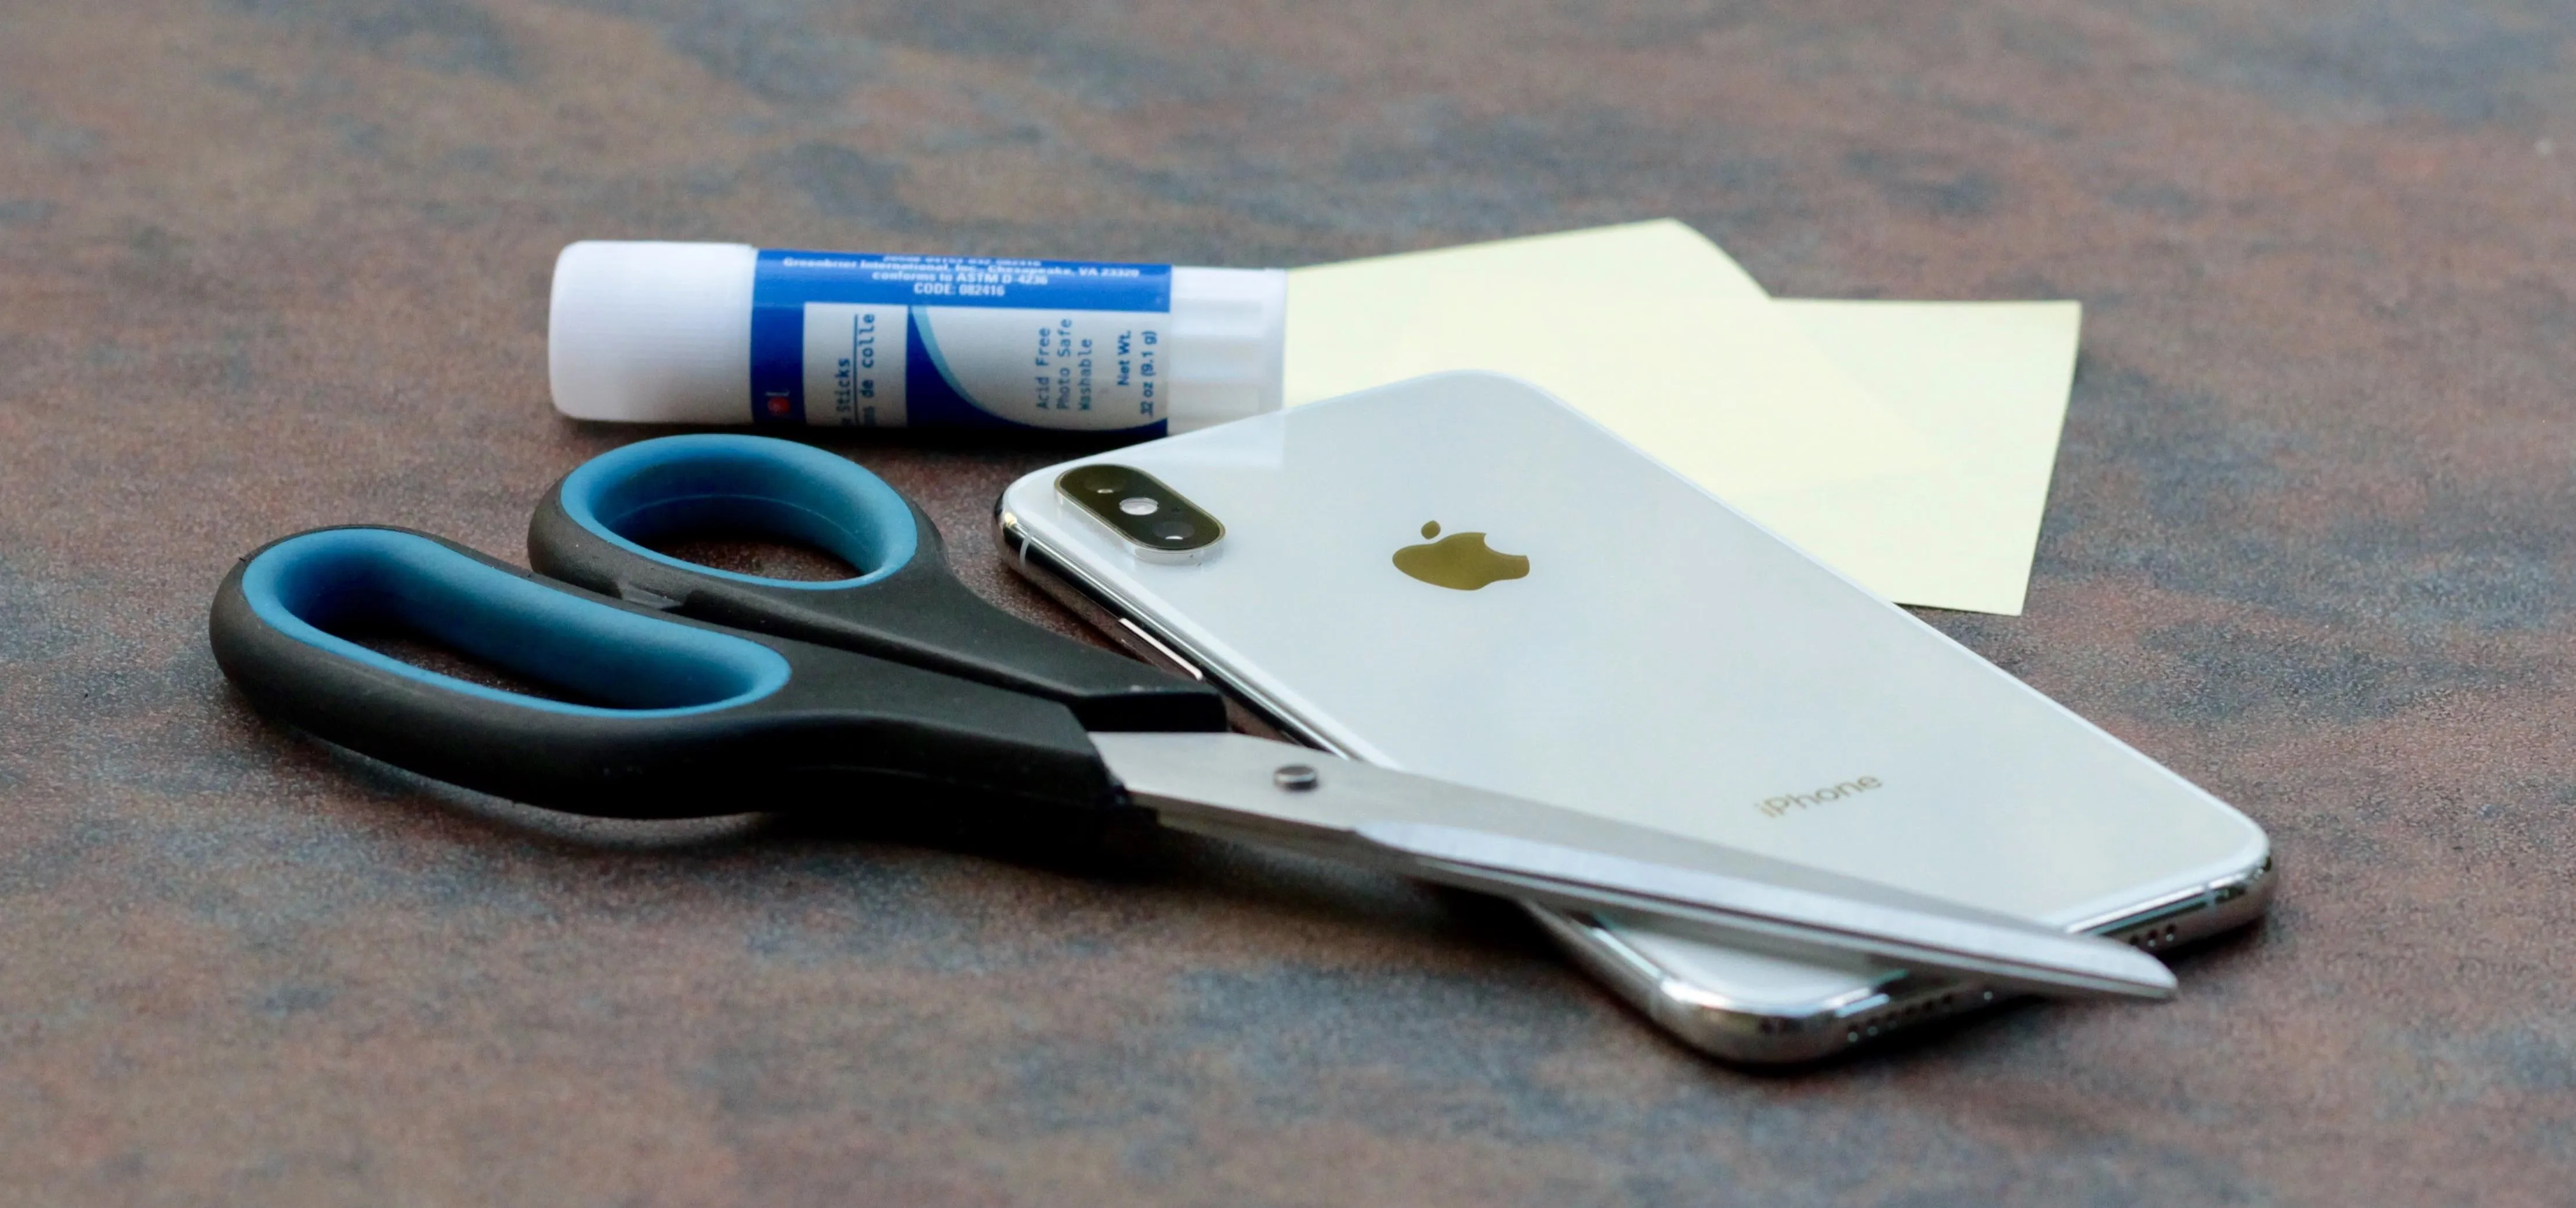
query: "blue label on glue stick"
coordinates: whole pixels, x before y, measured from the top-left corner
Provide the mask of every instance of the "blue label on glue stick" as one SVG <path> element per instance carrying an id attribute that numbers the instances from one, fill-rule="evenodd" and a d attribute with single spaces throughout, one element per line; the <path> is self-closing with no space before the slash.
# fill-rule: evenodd
<path id="1" fill-rule="evenodd" d="M 1160 433 L 1168 413 L 1171 267 L 1160 265 L 762 250 L 757 257 L 751 321 L 750 402 L 754 422 L 851 426 L 994 426 Z"/>

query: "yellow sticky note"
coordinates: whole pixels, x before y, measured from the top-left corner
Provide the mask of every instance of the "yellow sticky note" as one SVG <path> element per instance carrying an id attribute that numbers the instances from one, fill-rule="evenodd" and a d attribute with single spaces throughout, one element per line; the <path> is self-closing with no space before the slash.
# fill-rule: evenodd
<path id="1" fill-rule="evenodd" d="M 1433 304 L 1450 305 L 1462 278 L 1511 282 L 1555 298 L 1548 311 L 1577 306 L 1632 312 L 1642 308 L 1637 298 L 1756 302 L 1767 298 L 1758 283 L 1704 236 L 1679 221 L 1652 221 L 1292 269 L 1285 394 L 1290 407 L 1396 380 L 1385 375 L 1384 358 Z M 1490 366 L 1460 363 L 1442 368 L 1481 368 Z"/>
<path id="2" fill-rule="evenodd" d="M 1559 236 L 1291 271 L 1287 393 L 1292 405 L 1442 370 L 1487 368 L 1536 382 L 1685 475 L 1724 496 L 1793 490 L 1818 483 L 1877 477 L 1929 466 L 1932 447 L 1820 352 L 1739 272 L 1710 271 L 1711 260 L 1733 267 L 1713 245 L 1676 223 L 1615 227 L 1596 236 Z"/>
<path id="3" fill-rule="evenodd" d="M 2022 605 L 2071 375 L 2080 313 L 2074 303 L 1775 302 L 1718 246 L 1680 222 L 1662 220 L 1291 270 L 1286 393 L 1290 406 L 1439 370 L 1492 369 L 1529 378 L 1859 582 L 1901 603 L 2017 615 Z"/>
<path id="4" fill-rule="evenodd" d="M 2073 375 L 2082 316 L 2079 302 L 1929 302 L 1783 300 L 1775 304 L 1825 354 L 1935 445 L 1934 463 L 1861 481 L 1769 488 L 1728 496 L 1736 506 L 1894 600 L 1930 606 L 2018 616 L 2023 604 Z"/>
<path id="5" fill-rule="evenodd" d="M 1728 499 L 1931 468 L 1931 446 L 1811 344 L 1771 302 L 1638 293 L 1617 307 L 1562 302 L 1549 290 L 1507 277 L 1453 272 L 1425 296 L 1426 305 L 1378 361 L 1391 380 L 1453 368 L 1491 369 L 1534 381 L 1679 472 Z"/>

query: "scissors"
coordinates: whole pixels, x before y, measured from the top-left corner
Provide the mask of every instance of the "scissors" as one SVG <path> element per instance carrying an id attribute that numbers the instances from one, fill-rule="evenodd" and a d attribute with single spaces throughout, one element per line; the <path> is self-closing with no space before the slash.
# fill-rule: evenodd
<path id="1" fill-rule="evenodd" d="M 528 536 L 532 573 L 423 532 L 387 527 L 328 527 L 284 537 L 244 557 L 225 578 L 211 607 L 210 641 L 221 668 L 256 707 L 326 740 L 436 779 L 548 808 L 596 816 L 669 819 L 759 811 L 915 808 L 944 794 L 1107 819 L 1142 815 L 1179 830 L 1279 846 L 1570 909 L 1661 916 L 1719 941 L 1790 956 L 1838 953 L 2050 996 L 2170 997 L 2176 982 L 2161 962 L 2130 947 L 1746 852 L 1229 731 L 1216 690 L 1009 617 L 955 579 L 929 517 L 872 473 L 828 451 L 776 438 L 701 433 L 642 441 L 593 458 L 560 480 L 538 506 Z M 861 573 L 831 582 L 768 578 L 693 564 L 651 548 L 653 541 L 714 533 L 790 540 L 834 553 Z M 389 626 L 549 688 L 547 697 L 488 686 L 397 660 L 342 635 Z"/>

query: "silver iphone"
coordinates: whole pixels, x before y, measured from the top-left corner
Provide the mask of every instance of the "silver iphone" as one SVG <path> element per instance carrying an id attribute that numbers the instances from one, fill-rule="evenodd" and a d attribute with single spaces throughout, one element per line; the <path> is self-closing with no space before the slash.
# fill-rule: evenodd
<path id="1" fill-rule="evenodd" d="M 1534 386 L 1502 375 L 1452 372 L 1055 465 L 1014 482 L 996 508 L 1006 558 L 1135 654 L 1219 684 L 1242 706 L 1242 724 L 1385 766 L 1461 781 L 2161 950 L 2257 918 L 2271 890 L 2268 839 L 2244 816 L 1904 612 L 1817 562 Z M 1531 911 L 1591 971 L 1688 1043 L 1729 1060 L 1808 1060 L 1994 999 L 1986 988 L 1860 965 L 1808 964 L 1718 947 L 1634 918 Z M 1103 497 L 1140 473 L 1197 505 L 1193 516 L 1136 514 L 1152 500 Z"/>

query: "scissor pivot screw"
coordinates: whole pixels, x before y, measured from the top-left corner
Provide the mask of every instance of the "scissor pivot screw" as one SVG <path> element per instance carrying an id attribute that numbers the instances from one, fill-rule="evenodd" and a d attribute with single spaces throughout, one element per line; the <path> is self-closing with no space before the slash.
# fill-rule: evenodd
<path id="1" fill-rule="evenodd" d="M 1290 791 L 1307 791 L 1319 786 L 1320 776 L 1314 767 L 1301 764 L 1281 766 L 1274 773 L 1274 784 L 1280 789 Z"/>

